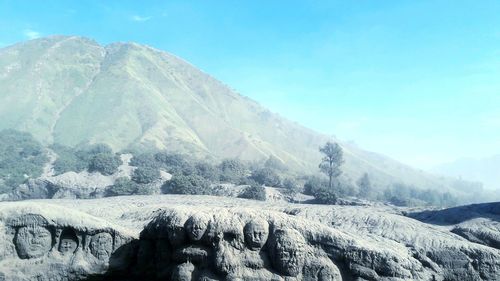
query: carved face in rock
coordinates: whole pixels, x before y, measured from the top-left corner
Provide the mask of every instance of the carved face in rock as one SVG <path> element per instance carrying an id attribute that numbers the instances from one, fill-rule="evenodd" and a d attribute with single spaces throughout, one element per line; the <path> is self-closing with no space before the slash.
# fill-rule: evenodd
<path id="1" fill-rule="evenodd" d="M 52 247 L 52 234 L 47 228 L 39 226 L 25 226 L 20 228 L 19 228 L 16 236 L 15 243 L 18 254 L 20 258 L 25 259 L 41 257 L 50 251 Z"/>
<path id="2" fill-rule="evenodd" d="M 69 254 L 73 254 L 76 250 L 78 247 L 78 239 L 74 231 L 70 229 L 65 229 L 61 234 L 60 238 L 59 247 L 59 251 L 64 255 Z"/>
<path id="3" fill-rule="evenodd" d="M 244 229 L 244 234 L 245 242 L 248 248 L 252 250 L 259 250 L 264 246 L 267 241 L 269 232 L 269 226 L 267 221 L 263 220 L 253 220 L 247 224 Z"/>
<path id="4" fill-rule="evenodd" d="M 186 230 L 189 238 L 193 241 L 200 241 L 203 237 L 207 229 L 210 220 L 208 216 L 200 215 L 194 215 L 190 217 L 186 223 Z"/>
<path id="5" fill-rule="evenodd" d="M 110 258 L 112 252 L 113 244 L 113 240 L 112 235 L 106 232 L 102 232 L 93 236 L 90 241 L 90 245 L 89 245 L 91 253 L 100 260 L 106 260 Z"/>
<path id="6" fill-rule="evenodd" d="M 274 236 L 272 248 L 272 260 L 275 267 L 278 271 L 285 275 L 292 276 L 297 276 L 302 270 L 305 260 L 305 241 L 301 234 L 295 230 L 289 229 L 284 230 L 279 230 L 274 233 Z"/>

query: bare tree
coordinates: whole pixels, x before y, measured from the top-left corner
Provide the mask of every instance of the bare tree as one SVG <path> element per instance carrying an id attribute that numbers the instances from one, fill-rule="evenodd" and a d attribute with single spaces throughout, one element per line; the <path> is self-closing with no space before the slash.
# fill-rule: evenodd
<path id="1" fill-rule="evenodd" d="M 342 149 L 337 143 L 327 142 L 324 146 L 319 148 L 319 151 L 325 155 L 319 165 L 320 170 L 324 173 L 329 177 L 329 188 L 332 188 L 332 183 L 334 178 L 336 178 L 341 175 L 342 171 L 341 171 L 340 167 L 343 163 L 343 154 Z"/>

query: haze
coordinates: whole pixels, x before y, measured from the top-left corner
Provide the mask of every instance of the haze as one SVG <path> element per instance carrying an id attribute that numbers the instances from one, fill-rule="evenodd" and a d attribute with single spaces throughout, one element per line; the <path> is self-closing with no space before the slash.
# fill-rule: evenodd
<path id="1" fill-rule="evenodd" d="M 386 280 L 500 280 L 500 94 L 500 2 L 443 0 L 329 1 L 120 1 L 0 0 L 0 280 L 121 281 L 210 280 L 304 280 L 313 281 Z"/>
<path id="2" fill-rule="evenodd" d="M 254 1 L 236 4 L 230 1 L 211 3 L 199 1 L 154 1 L 146 5 L 132 1 L 106 1 L 66 2 L 0 1 L 0 25 L 5 32 L 0 33 L 0 45 L 5 46 L 20 41 L 53 34 L 74 34 L 91 37 L 103 44 L 118 41 L 133 41 L 174 53 L 234 88 L 239 92 L 256 100 L 283 116 L 324 133 L 333 134 L 343 140 L 352 140 L 365 149 L 380 152 L 405 163 L 425 169 L 463 157 L 485 157 L 500 153 L 500 83 L 497 78 L 500 71 L 499 53 L 500 39 L 500 2 L 483 0 L 480 5 L 475 1 L 391 1 L 362 3 L 354 1 L 303 1 L 283 2 Z"/>

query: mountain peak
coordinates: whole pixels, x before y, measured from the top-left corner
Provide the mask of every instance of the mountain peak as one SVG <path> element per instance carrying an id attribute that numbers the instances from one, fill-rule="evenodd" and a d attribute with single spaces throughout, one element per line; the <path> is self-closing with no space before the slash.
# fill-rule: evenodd
<path id="1" fill-rule="evenodd" d="M 203 157 L 226 158 L 238 157 L 247 160 L 261 160 L 273 155 L 282 160 L 293 169 L 304 171 L 316 171 L 321 156 L 317 149 L 332 138 L 299 125 L 271 112 L 254 101 L 236 93 L 220 82 L 175 55 L 136 43 L 120 42 L 102 46 L 92 39 L 83 37 L 54 35 L 10 46 L 8 52 L 0 52 L 0 129 L 9 128 L 30 132 L 39 140 L 47 144 L 56 143 L 73 146 L 85 143 L 105 142 L 117 150 L 136 147 L 154 147 Z M 341 143 L 345 151 L 344 176 L 353 181 L 366 172 L 373 176 L 373 181 L 383 185 L 397 180 L 418 186 L 443 186 L 442 180 L 426 174 L 374 153 L 369 153 L 355 146 Z"/>

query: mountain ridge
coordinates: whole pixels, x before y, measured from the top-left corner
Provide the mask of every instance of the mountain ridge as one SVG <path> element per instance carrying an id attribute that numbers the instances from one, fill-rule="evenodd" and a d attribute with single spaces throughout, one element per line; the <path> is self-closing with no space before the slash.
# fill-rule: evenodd
<path id="1" fill-rule="evenodd" d="M 496 154 L 488 157 L 478 158 L 463 158 L 436 166 L 431 171 L 452 177 L 463 178 L 482 182 L 487 189 L 500 189 L 500 154 Z"/>
<path id="2" fill-rule="evenodd" d="M 223 83 L 175 55 L 147 46 L 134 43 L 113 43 L 102 46 L 92 39 L 76 36 L 51 36 L 16 44 L 0 50 L 0 129 L 11 128 L 30 132 L 39 140 L 47 144 L 56 143 L 72 146 L 84 143 L 105 142 L 117 150 L 134 147 L 154 147 L 214 159 L 238 157 L 245 160 L 256 161 L 273 155 L 294 169 L 310 172 L 316 171 L 321 156 L 317 149 L 328 140 L 340 142 L 345 152 L 344 177 L 353 182 L 366 171 L 380 187 L 397 181 L 425 188 L 450 188 L 450 181 L 423 172 L 376 153 L 366 151 L 330 136 L 319 133 L 273 113 L 256 102 L 230 89 Z"/>

